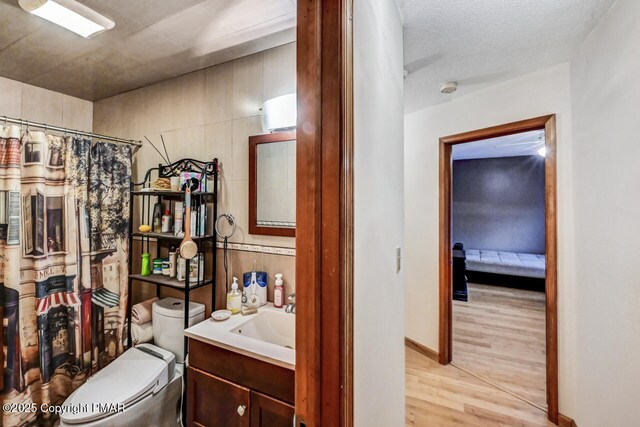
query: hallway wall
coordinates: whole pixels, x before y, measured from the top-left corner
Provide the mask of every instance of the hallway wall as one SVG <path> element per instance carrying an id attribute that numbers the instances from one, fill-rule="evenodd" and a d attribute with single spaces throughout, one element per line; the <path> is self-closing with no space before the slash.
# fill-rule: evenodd
<path id="1" fill-rule="evenodd" d="M 575 294 L 576 320 L 575 341 L 576 397 L 574 417 L 579 427 L 620 426 L 639 425 L 640 367 L 638 352 L 640 341 L 640 266 L 636 260 L 640 249 L 640 198 L 637 188 L 640 178 L 639 109 L 640 91 L 640 3 L 636 0 L 619 0 L 614 7 L 586 41 L 571 63 L 571 91 L 574 145 L 573 160 L 575 191 L 575 278 L 579 292 Z"/>
<path id="2" fill-rule="evenodd" d="M 358 427 L 379 426 L 399 427 L 405 424 L 404 290 L 403 285 L 403 271 L 396 272 L 395 249 L 403 245 L 403 119 L 402 24 L 395 0 L 366 0 L 354 3 L 353 42 L 354 66 L 354 236 L 354 350 L 354 425 Z"/>
<path id="3" fill-rule="evenodd" d="M 534 72 L 455 99 L 449 102 L 416 112 L 405 116 L 405 237 L 406 333 L 408 337 L 434 350 L 438 349 L 439 302 L 438 267 L 439 262 L 438 241 L 439 231 L 438 166 L 440 137 L 555 113 L 557 117 L 558 209 L 558 268 L 560 410 L 572 416 L 575 406 L 575 384 L 574 361 L 576 357 L 575 336 L 575 297 L 577 290 L 574 266 L 572 126 L 570 98 L 569 64 L 565 63 Z"/>

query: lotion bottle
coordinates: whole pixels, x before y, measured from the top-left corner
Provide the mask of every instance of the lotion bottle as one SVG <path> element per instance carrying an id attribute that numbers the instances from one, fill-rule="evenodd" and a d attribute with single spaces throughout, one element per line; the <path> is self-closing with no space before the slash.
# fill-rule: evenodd
<path id="1" fill-rule="evenodd" d="M 274 307 L 278 308 L 282 308 L 284 304 L 284 290 L 282 277 L 284 276 L 281 273 L 275 274 L 276 281 L 275 279 L 274 299 Z"/>
<path id="2" fill-rule="evenodd" d="M 231 288 L 232 289 L 227 295 L 227 308 L 232 314 L 236 314 L 241 311 L 242 299 L 242 294 L 239 292 L 238 287 L 237 278 L 234 276 L 233 281 Z"/>

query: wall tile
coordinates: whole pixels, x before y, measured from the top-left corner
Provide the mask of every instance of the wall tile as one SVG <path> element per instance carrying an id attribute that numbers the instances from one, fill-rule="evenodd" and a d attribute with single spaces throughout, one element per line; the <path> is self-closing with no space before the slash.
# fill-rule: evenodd
<path id="1" fill-rule="evenodd" d="M 157 84 L 158 87 L 157 100 L 159 104 L 160 116 L 161 123 L 160 126 L 160 131 L 168 131 L 178 129 L 180 126 L 180 115 L 177 107 L 180 93 L 177 79 L 171 79 Z"/>
<path id="2" fill-rule="evenodd" d="M 262 53 L 256 53 L 233 61 L 233 118 L 236 119 L 260 115 L 260 110 L 262 103 L 263 90 L 262 81 L 262 61 L 263 57 Z"/>
<path id="3" fill-rule="evenodd" d="M 23 87 L 22 111 L 21 118 L 27 120 L 44 123 L 56 126 L 63 126 L 62 106 L 63 94 L 25 84 Z"/>
<path id="4" fill-rule="evenodd" d="M 178 77 L 178 85 L 180 93 L 179 101 L 180 127 L 188 127 L 201 125 L 205 125 L 205 104 L 206 72 L 201 70 Z"/>
<path id="5" fill-rule="evenodd" d="M 0 77 L 0 116 L 5 116 L 13 118 L 21 118 L 22 112 L 22 83 L 13 80 Z"/>
<path id="6" fill-rule="evenodd" d="M 235 243 L 262 244 L 263 240 L 261 235 L 253 235 L 249 234 L 248 221 L 248 181 L 227 181 L 228 191 L 227 197 L 229 202 L 228 212 L 235 216 L 237 226 L 236 231 L 230 240 Z"/>
<path id="7" fill-rule="evenodd" d="M 230 179 L 235 180 L 248 180 L 248 149 L 250 136 L 262 134 L 261 120 L 260 116 L 246 118 L 233 121 L 233 134 L 232 157 L 232 175 Z"/>
<path id="8" fill-rule="evenodd" d="M 63 126 L 68 128 L 81 130 L 90 132 L 93 131 L 93 109 L 92 102 L 73 97 L 67 95 L 63 95 L 62 102 Z"/>
<path id="9" fill-rule="evenodd" d="M 214 66 L 206 70 L 206 82 L 205 101 L 206 123 L 209 124 L 216 123 L 233 119 L 233 62 L 229 62 Z"/>
<path id="10" fill-rule="evenodd" d="M 217 157 L 219 159 L 221 172 L 220 179 L 226 179 L 232 176 L 232 159 L 233 125 L 232 121 L 227 121 L 208 125 L 206 126 L 205 145 L 205 158 L 209 160 Z"/>
<path id="11" fill-rule="evenodd" d="M 275 97 L 292 93 L 296 91 L 296 43 L 292 43 L 281 46 L 263 52 L 263 102 Z"/>

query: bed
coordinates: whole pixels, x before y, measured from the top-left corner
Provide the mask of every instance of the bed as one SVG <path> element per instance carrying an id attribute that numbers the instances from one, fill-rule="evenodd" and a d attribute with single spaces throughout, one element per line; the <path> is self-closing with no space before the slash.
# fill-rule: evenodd
<path id="1" fill-rule="evenodd" d="M 534 254 L 487 250 L 466 249 L 466 269 L 470 271 L 532 278 L 541 279 L 545 278 L 546 265 L 544 254 Z"/>

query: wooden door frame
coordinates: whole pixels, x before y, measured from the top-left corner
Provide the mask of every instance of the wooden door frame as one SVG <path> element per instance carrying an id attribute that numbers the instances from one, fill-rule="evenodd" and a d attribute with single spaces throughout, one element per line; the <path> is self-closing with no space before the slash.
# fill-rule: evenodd
<path id="1" fill-rule="evenodd" d="M 557 324 L 557 212 L 556 145 L 556 116 L 554 114 L 439 138 L 439 227 L 440 231 L 439 266 L 439 363 L 448 364 L 452 359 L 452 272 L 451 268 L 452 244 L 451 234 L 452 230 L 452 149 L 454 145 L 530 131 L 544 129 L 546 150 L 545 165 L 545 204 L 546 278 L 546 363 L 548 419 L 558 425 L 558 365 Z"/>
<path id="2" fill-rule="evenodd" d="M 297 127 L 296 160 L 297 164 L 296 251 L 296 394 L 295 398 L 296 426 L 314 427 L 327 426 L 352 426 L 353 418 L 353 159 L 352 0 L 306 0 L 297 2 Z"/>

